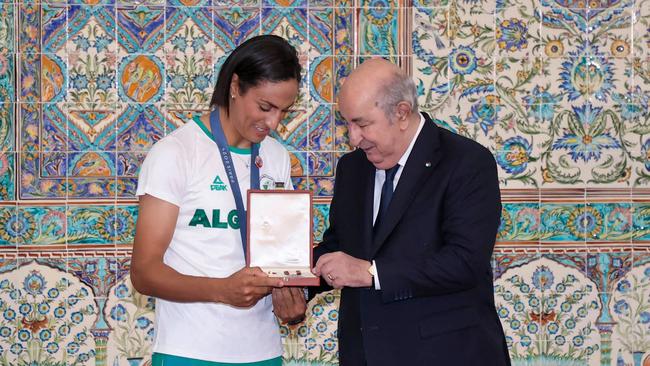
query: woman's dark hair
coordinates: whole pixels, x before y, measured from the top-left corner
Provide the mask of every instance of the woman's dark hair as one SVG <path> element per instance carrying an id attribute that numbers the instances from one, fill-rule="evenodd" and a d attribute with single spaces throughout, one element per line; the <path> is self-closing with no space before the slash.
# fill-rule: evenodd
<path id="1" fill-rule="evenodd" d="M 215 88 L 210 103 L 210 108 L 225 107 L 227 113 L 229 113 L 230 86 L 233 74 L 238 74 L 240 94 L 244 94 L 248 89 L 266 81 L 276 82 L 294 79 L 299 83 L 301 78 L 301 69 L 295 48 L 281 37 L 273 35 L 263 35 L 251 38 L 239 45 L 226 59 L 220 70 Z"/>

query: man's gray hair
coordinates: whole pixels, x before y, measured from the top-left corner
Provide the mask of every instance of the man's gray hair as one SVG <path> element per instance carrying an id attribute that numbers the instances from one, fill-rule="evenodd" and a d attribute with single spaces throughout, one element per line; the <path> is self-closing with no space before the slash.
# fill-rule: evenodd
<path id="1" fill-rule="evenodd" d="M 379 88 L 378 93 L 378 102 L 377 106 L 382 109 L 389 120 L 392 120 L 394 115 L 396 106 L 401 102 L 404 101 L 411 104 L 411 113 L 417 113 L 418 109 L 417 93 L 415 84 L 410 76 L 400 73 L 393 73 L 386 81 L 384 85 Z"/>

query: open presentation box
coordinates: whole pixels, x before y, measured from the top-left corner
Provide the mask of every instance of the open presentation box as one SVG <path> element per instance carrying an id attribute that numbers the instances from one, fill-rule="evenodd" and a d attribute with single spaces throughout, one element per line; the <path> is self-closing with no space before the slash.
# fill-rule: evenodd
<path id="1" fill-rule="evenodd" d="M 287 286 L 318 286 L 321 279 L 312 273 L 313 240 L 312 215 L 312 195 L 310 191 L 302 190 L 248 190 L 247 222 L 247 265 L 251 267 L 259 267 L 271 277 L 278 277 L 283 278 Z"/>

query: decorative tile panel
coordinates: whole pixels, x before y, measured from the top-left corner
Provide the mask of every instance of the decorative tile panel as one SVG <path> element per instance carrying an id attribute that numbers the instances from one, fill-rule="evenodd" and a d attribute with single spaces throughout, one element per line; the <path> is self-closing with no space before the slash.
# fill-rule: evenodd
<path id="1" fill-rule="evenodd" d="M 584 2 L 553 0 L 357 0 L 155 0 L 151 1 L 79 0 L 66 2 L 1 2 L 0 37 L 0 342 L 0 362 L 50 365 L 145 365 L 149 363 L 154 301 L 133 291 L 128 274 L 137 213 L 135 193 L 138 169 L 152 145 L 196 114 L 207 110 L 217 74 L 228 52 L 253 35 L 273 33 L 284 37 L 297 48 L 303 70 L 299 99 L 273 135 L 290 150 L 294 188 L 314 191 L 314 234 L 316 244 L 326 230 L 337 160 L 351 150 L 346 125 L 336 107 L 341 83 L 359 62 L 378 55 L 396 62 L 415 79 L 421 109 L 430 113 L 436 124 L 482 143 L 495 155 L 504 205 L 493 262 L 497 308 L 515 366 L 544 365 L 635 366 L 650 362 L 646 292 L 650 236 L 650 137 L 650 10 L 647 1 L 616 0 Z M 312 299 L 304 324 L 281 327 L 286 365 L 337 365 L 338 292 Z"/>

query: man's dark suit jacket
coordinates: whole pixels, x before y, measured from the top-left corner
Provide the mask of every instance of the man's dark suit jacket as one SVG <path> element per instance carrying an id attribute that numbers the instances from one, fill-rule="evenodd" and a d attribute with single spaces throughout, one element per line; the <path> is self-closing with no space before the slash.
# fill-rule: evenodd
<path id="1" fill-rule="evenodd" d="M 315 249 L 315 261 L 325 252 L 342 251 L 354 257 L 376 262 L 381 290 L 370 288 L 344 288 L 341 293 L 338 330 L 340 366 L 416 365 L 439 366 L 501 366 L 510 364 L 503 331 L 495 309 L 491 259 L 500 217 L 501 207 L 496 166 L 492 154 L 478 143 L 437 127 L 425 113 L 426 121 L 406 162 L 383 223 L 373 238 L 373 204 L 375 169 L 360 149 L 343 156 L 337 166 L 334 194 L 330 209 L 330 225 L 321 244 Z"/>

